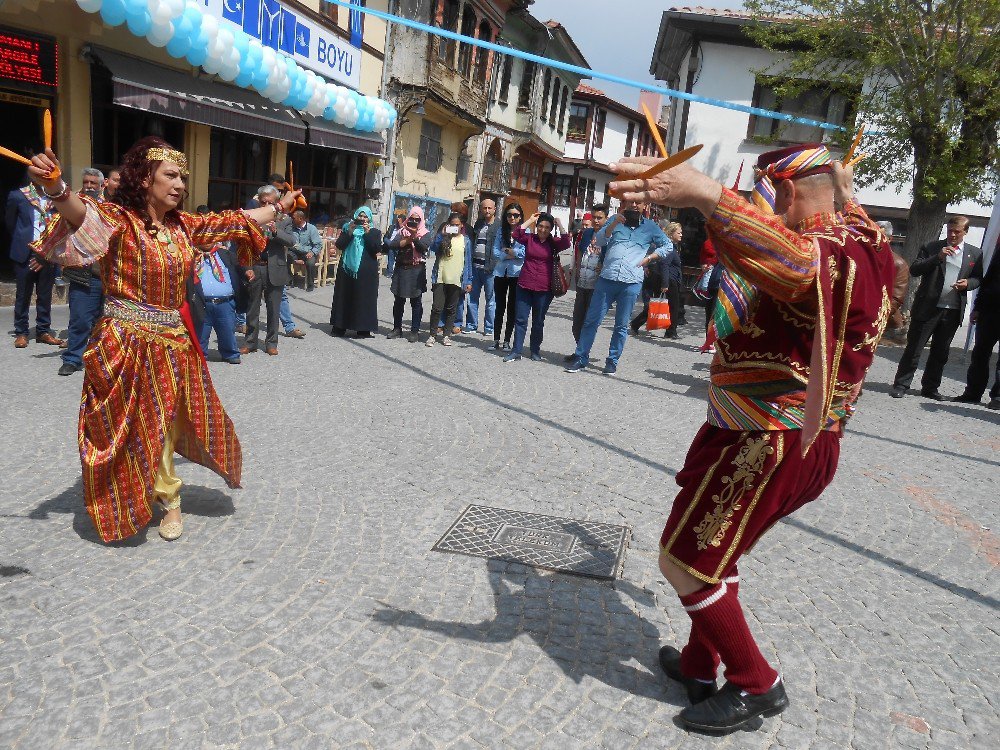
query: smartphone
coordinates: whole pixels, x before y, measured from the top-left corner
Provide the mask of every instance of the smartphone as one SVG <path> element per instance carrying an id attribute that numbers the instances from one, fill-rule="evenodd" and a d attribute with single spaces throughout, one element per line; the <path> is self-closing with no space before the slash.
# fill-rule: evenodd
<path id="1" fill-rule="evenodd" d="M 445 233 L 450 234 L 457 234 L 459 230 L 457 226 L 449 225 L 445 227 Z"/>

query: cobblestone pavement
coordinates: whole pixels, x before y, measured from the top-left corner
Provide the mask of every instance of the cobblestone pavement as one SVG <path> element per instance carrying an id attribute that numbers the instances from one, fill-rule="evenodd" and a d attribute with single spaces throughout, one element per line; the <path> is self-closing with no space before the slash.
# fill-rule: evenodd
<path id="1" fill-rule="evenodd" d="M 685 699 L 655 666 L 656 650 L 685 636 L 689 621 L 656 572 L 657 543 L 687 446 L 703 419 L 708 357 L 692 351 L 703 316 L 695 310 L 679 344 L 648 336 L 629 341 L 616 378 L 562 372 L 573 295 L 552 305 L 541 362 L 501 363 L 480 336 L 460 336 L 450 349 L 385 340 L 334 340 L 326 334 L 330 287 L 292 297 L 306 340 L 280 339 L 280 357 L 248 356 L 241 367 L 212 364 L 213 377 L 244 442 L 244 490 L 231 491 L 209 471 L 181 461 L 186 535 L 170 545 L 152 531 L 113 548 L 98 543 L 82 506 L 75 422 L 81 377 L 57 378 L 58 355 L 46 346 L 0 347 L 3 377 L 0 518 L 0 748 L 612 748 L 993 748 L 1000 733 L 997 477 L 1000 464 L 1000 415 L 981 407 L 886 396 L 898 349 L 882 349 L 846 440 L 839 474 L 824 496 L 773 530 L 741 567 L 748 618 L 767 656 L 781 666 L 793 705 L 759 729 L 719 739 L 686 734 L 673 721 Z M 634 535 L 621 580 L 611 584 L 430 550 L 469 502 L 632 526 Z M 957 348 L 942 391 L 958 394 L 963 371 Z M 610 338 L 606 326 L 595 344 L 598 364 Z M 385 324 L 391 300 L 383 283 L 379 311 Z"/>

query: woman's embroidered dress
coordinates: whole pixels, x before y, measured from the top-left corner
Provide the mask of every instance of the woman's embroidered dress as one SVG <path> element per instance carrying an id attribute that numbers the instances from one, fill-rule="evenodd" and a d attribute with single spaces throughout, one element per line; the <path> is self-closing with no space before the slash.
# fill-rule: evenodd
<path id="1" fill-rule="evenodd" d="M 67 266 L 98 265 L 106 296 L 104 316 L 99 320 L 83 358 L 85 371 L 78 432 L 86 507 L 101 538 L 107 542 L 134 535 L 151 521 L 154 482 L 168 431 L 175 426 L 177 453 L 218 473 L 231 488 L 240 487 L 242 451 L 232 423 L 215 392 L 204 358 L 182 321 L 180 311 L 185 301 L 186 281 L 191 275 L 197 247 L 233 240 L 241 266 L 250 266 L 266 244 L 258 225 L 237 210 L 203 216 L 173 211 L 166 220 L 166 232 L 152 237 L 137 214 L 123 207 L 84 199 L 88 210 L 82 226 L 74 233 L 62 217 L 52 221 L 33 249 L 48 261 Z"/>

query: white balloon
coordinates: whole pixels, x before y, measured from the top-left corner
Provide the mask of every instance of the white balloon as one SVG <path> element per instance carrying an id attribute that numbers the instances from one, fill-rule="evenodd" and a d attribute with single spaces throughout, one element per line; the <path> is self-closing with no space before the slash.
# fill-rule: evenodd
<path id="1" fill-rule="evenodd" d="M 170 21 L 172 17 L 172 11 L 170 5 L 164 0 L 149 0 L 148 7 L 155 26 L 156 24 L 162 25 Z"/>
<path id="2" fill-rule="evenodd" d="M 166 0 L 167 3 L 171 11 L 172 18 L 175 18 L 183 13 L 185 6 L 184 0 Z"/>
<path id="3" fill-rule="evenodd" d="M 207 73 L 216 74 L 220 72 L 221 68 L 221 62 L 216 58 L 209 56 L 204 61 L 201 66 Z"/>
<path id="4" fill-rule="evenodd" d="M 103 4 L 103 0 L 76 0 L 78 6 L 87 13 L 94 13 L 100 10 Z"/>
<path id="5" fill-rule="evenodd" d="M 209 45 L 210 47 L 216 38 L 217 38 L 219 30 L 219 23 L 215 17 L 204 13 L 202 16 L 201 30 L 209 41 Z"/>
<path id="6" fill-rule="evenodd" d="M 164 47 L 173 37 L 174 33 L 174 29 L 173 25 L 169 20 L 164 23 L 160 23 L 154 22 L 146 36 L 147 40 L 155 47 Z"/>
<path id="7" fill-rule="evenodd" d="M 223 65 L 218 74 L 219 77 L 226 81 L 233 81 L 239 73 L 238 67 L 228 64 Z"/>

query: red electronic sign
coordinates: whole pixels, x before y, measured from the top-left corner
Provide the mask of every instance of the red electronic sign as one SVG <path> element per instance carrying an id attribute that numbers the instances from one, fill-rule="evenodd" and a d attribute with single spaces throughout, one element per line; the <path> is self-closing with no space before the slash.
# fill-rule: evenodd
<path id="1" fill-rule="evenodd" d="M 55 88 L 58 82 L 57 44 L 54 39 L 0 27 L 0 78 L 34 85 Z"/>

